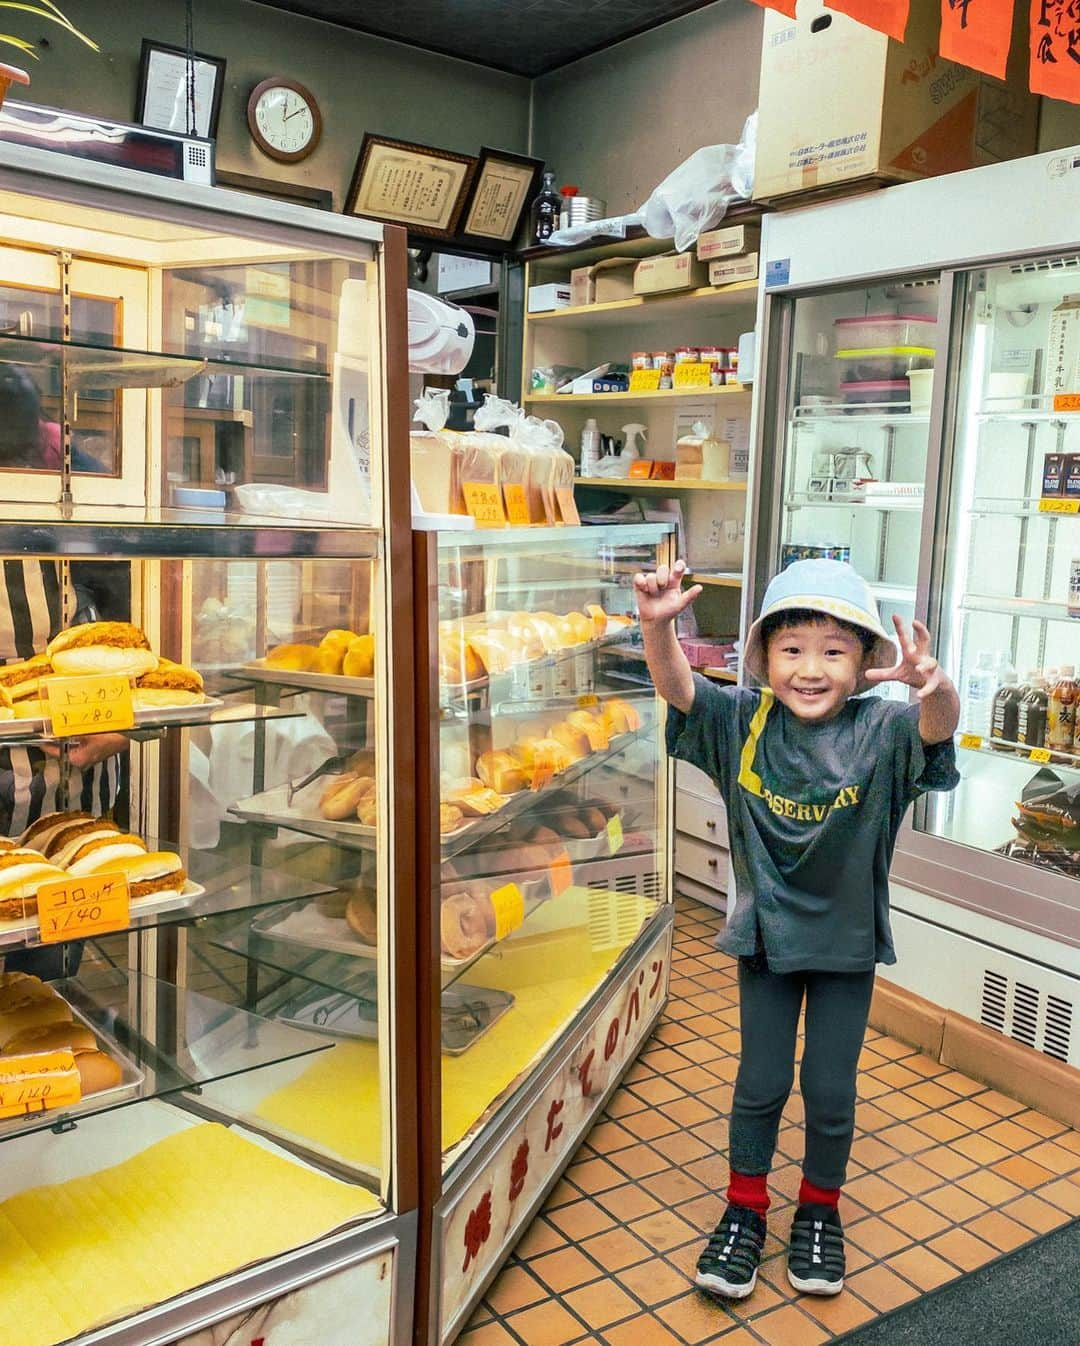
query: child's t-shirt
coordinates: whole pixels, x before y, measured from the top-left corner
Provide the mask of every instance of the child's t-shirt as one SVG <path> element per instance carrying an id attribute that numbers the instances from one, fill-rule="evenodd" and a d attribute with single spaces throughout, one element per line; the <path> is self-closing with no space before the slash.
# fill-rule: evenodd
<path id="1" fill-rule="evenodd" d="M 851 698 L 835 718 L 816 724 L 799 720 L 767 690 L 722 688 L 696 674 L 694 702 L 688 714 L 669 707 L 666 745 L 671 754 L 704 770 L 716 783 L 726 803 L 737 903 L 717 946 L 734 955 L 750 956 L 763 949 L 771 970 L 782 973 L 805 970 L 861 971 L 896 962 L 889 921 L 888 872 L 897 834 L 908 806 L 923 791 L 954 789 L 959 780 L 952 741 L 924 746 L 918 730 L 918 708 L 871 696 Z"/>

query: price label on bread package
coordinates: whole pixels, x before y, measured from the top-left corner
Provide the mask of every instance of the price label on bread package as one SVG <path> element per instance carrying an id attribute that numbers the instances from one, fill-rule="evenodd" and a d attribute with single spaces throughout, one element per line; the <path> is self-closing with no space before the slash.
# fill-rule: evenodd
<path id="1" fill-rule="evenodd" d="M 528 526 L 531 521 L 526 489 L 524 485 L 516 483 L 510 483 L 503 486 L 503 494 L 508 518 L 511 525 L 518 526 Z"/>
<path id="2" fill-rule="evenodd" d="M 616 814 L 608 821 L 606 829 L 610 854 L 615 856 L 624 844 L 624 834 L 620 815 Z"/>
<path id="3" fill-rule="evenodd" d="M 6 1056 L 0 1063 L 0 1117 L 19 1116 L 70 1105 L 81 1100 L 81 1079 L 71 1050 Z"/>
<path id="4" fill-rule="evenodd" d="M 509 883 L 492 892 L 490 900 L 495 913 L 495 938 L 500 941 L 524 922 L 524 896 L 517 884 Z"/>
<path id="5" fill-rule="evenodd" d="M 130 924 L 130 901 L 127 877 L 122 872 L 81 879 L 70 878 L 41 884 L 37 891 L 37 903 L 40 925 L 40 937 L 42 944 L 81 938 L 127 929 Z"/>
<path id="6" fill-rule="evenodd" d="M 46 678 L 44 684 L 48 690 L 52 734 L 57 737 L 130 729 L 135 723 L 131 686 L 127 675 L 111 674 Z"/>
<path id="7" fill-rule="evenodd" d="M 505 526 L 506 519 L 499 487 L 493 483 L 471 483 L 467 482 L 462 484 L 462 490 L 468 512 L 479 524 L 490 526 Z"/>

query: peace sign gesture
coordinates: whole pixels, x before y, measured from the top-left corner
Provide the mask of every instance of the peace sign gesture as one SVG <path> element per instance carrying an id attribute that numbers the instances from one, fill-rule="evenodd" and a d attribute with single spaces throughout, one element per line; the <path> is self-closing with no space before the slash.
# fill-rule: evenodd
<path id="1" fill-rule="evenodd" d="M 873 685 L 888 681 L 897 681 L 917 689 L 916 696 L 918 701 L 923 701 L 948 681 L 938 662 L 930 653 L 931 643 L 930 633 L 924 623 L 914 620 L 910 635 L 901 618 L 895 615 L 892 620 L 899 640 L 901 657 L 898 663 L 888 668 L 868 669 L 865 674 L 866 681 Z"/>

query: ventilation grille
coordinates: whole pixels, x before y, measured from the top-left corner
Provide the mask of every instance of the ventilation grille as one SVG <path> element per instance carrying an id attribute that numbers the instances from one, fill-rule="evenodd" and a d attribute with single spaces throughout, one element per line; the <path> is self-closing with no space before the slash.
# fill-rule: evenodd
<path id="1" fill-rule="evenodd" d="M 1080 255 L 1072 255 L 1064 257 L 1016 263 L 1010 266 L 1011 274 L 1018 275 L 1039 273 L 1068 272 L 1080 271 Z"/>
<path id="2" fill-rule="evenodd" d="M 984 968 L 981 1003 L 981 1022 L 988 1027 L 1045 1054 L 1066 1062 L 1070 1059 L 1074 1006 L 1070 1002 L 1019 981 L 1014 981 L 995 971 Z"/>

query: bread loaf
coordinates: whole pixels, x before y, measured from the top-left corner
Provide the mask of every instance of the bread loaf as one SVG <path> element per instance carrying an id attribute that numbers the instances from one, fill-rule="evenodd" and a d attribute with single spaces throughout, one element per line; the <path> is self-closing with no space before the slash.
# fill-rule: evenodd
<path id="1" fill-rule="evenodd" d="M 587 734 L 581 728 L 576 728 L 568 722 L 562 722 L 553 726 L 550 731 L 550 736 L 558 741 L 576 762 L 588 756 L 593 750 Z"/>
<path id="2" fill-rule="evenodd" d="M 119 1063 L 105 1052 L 99 1050 L 80 1053 L 75 1056 L 75 1064 L 80 1076 L 83 1096 L 88 1095 L 118 1086 L 122 1081 L 122 1069 Z"/>
<path id="3" fill-rule="evenodd" d="M 70 1008 L 62 998 L 54 993 L 46 998 L 36 999 L 20 1008 L 0 1012 L 0 1049 L 6 1050 L 10 1041 L 27 1029 L 63 1022 L 70 1022 L 73 1016 Z"/>
<path id="4" fill-rule="evenodd" d="M 344 656 L 342 672 L 348 677 L 371 677 L 374 672 L 375 644 L 374 637 L 370 635 L 357 636 L 348 647 Z"/>
<path id="5" fill-rule="evenodd" d="M 490 751 L 481 754 L 476 760 L 476 773 L 483 783 L 503 795 L 513 794 L 526 788 L 526 780 L 521 768 L 521 764 L 509 753 L 504 751 Z"/>
<path id="6" fill-rule="evenodd" d="M 378 929 L 376 895 L 373 890 L 362 888 L 351 896 L 346 907 L 345 918 L 350 928 L 362 943 L 373 947 L 377 945 Z"/>
<path id="7" fill-rule="evenodd" d="M 318 657 L 318 650 L 315 645 L 291 643 L 277 646 L 269 651 L 262 662 L 270 668 L 292 671 L 313 671 Z"/>
<path id="8" fill-rule="evenodd" d="M 71 1022 L 58 1022 L 24 1029 L 11 1038 L 4 1050 L 4 1055 L 16 1055 L 71 1050 L 75 1056 L 85 1052 L 98 1050 L 97 1040 L 91 1029 L 81 1023 Z"/>
<path id="9" fill-rule="evenodd" d="M 373 777 L 351 773 L 341 776 L 335 777 L 322 793 L 319 806 L 320 811 L 325 818 L 337 821 L 354 817 L 362 800 L 375 791 L 375 781 Z"/>

